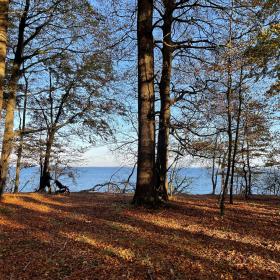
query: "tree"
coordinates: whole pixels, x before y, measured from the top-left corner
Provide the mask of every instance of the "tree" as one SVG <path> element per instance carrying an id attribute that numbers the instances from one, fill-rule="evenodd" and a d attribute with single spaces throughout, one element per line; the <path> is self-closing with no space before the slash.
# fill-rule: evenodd
<path id="1" fill-rule="evenodd" d="M 2 116 L 3 98 L 4 85 L 5 71 L 6 67 L 5 66 L 6 62 L 7 46 L 7 36 L 8 18 L 9 4 L 9 0 L 0 0 L 0 121 Z M 0 187 L 0 191 L 1 193 L 1 189 Z"/>
<path id="2" fill-rule="evenodd" d="M 41 71 L 47 61 L 59 57 L 63 54 L 77 53 L 83 55 L 87 53 L 98 52 L 104 51 L 104 41 L 108 38 L 104 35 L 107 30 L 101 15 L 94 11 L 87 0 L 79 1 L 74 0 L 68 1 L 63 0 L 35 1 L 26 0 L 22 3 L 12 2 L 11 10 L 16 9 L 20 13 L 19 21 L 17 17 L 11 18 L 12 25 L 16 30 L 10 35 L 11 39 L 11 45 L 10 52 L 11 60 L 8 76 L 8 83 L 6 113 L 1 159 L 0 190 L 4 189 L 9 166 L 10 155 L 12 154 L 14 135 L 14 116 L 16 105 L 16 100 L 19 82 L 24 72 L 36 70 L 36 72 Z M 90 43 L 94 41 L 94 47 Z M 14 33 L 18 34 L 15 39 Z"/>
<path id="3" fill-rule="evenodd" d="M 155 1 L 156 19 L 154 26 L 155 30 L 155 34 L 162 33 L 162 36 L 157 36 L 156 42 L 157 49 L 160 49 L 159 58 L 161 62 L 161 67 L 159 71 L 160 75 L 158 86 L 160 104 L 159 106 L 160 110 L 159 114 L 156 171 L 157 178 L 156 182 L 157 188 L 161 193 L 164 200 L 168 200 L 167 190 L 168 156 L 170 137 L 171 118 L 177 113 L 171 113 L 173 108 L 177 106 L 187 95 L 199 93 L 194 87 L 190 90 L 187 85 L 192 83 L 189 81 L 178 81 L 180 78 L 185 77 L 186 68 L 203 58 L 206 50 L 210 50 L 215 48 L 215 44 L 212 39 L 212 31 L 209 29 L 215 24 L 211 17 L 209 17 L 210 13 L 216 14 L 216 10 L 220 9 L 220 5 L 213 5 L 210 3 L 201 3 L 197 5 L 196 1 Z M 183 58 L 186 61 L 182 62 Z"/>
<path id="4" fill-rule="evenodd" d="M 50 67 L 49 63 L 45 72 L 49 75 L 49 83 L 35 89 L 34 92 L 42 92 L 39 95 L 35 94 L 31 99 L 34 109 L 37 108 L 33 113 L 31 117 L 33 122 L 40 126 L 46 127 L 46 138 L 44 147 L 41 177 L 39 191 L 45 190 L 45 178 L 50 169 L 53 147 L 59 138 L 59 134 L 70 143 L 75 134 L 81 138 L 88 134 L 92 142 L 95 138 L 100 137 L 104 139 L 110 135 L 111 131 L 109 123 L 109 115 L 120 111 L 120 108 L 115 99 L 105 92 L 110 81 L 112 81 L 112 63 L 109 55 L 105 52 L 96 55 L 81 57 L 74 54 L 65 56 L 52 62 Z"/>
<path id="5" fill-rule="evenodd" d="M 160 101 L 160 112 L 159 121 L 158 136 L 157 147 L 156 170 L 156 186 L 157 190 L 161 192 L 163 200 L 168 200 L 168 156 L 170 120 L 171 110 L 170 85 L 171 81 L 172 61 L 172 55 L 173 51 L 172 44 L 172 32 L 173 12 L 175 8 L 175 0 L 169 1 L 163 1 L 164 8 L 163 23 L 162 29 L 163 33 L 162 52 L 162 68 L 161 77 L 159 85 Z"/>
<path id="6" fill-rule="evenodd" d="M 21 75 L 21 69 L 24 47 L 24 36 L 27 18 L 28 18 L 28 13 L 30 6 L 30 0 L 26 0 L 25 5 L 20 17 L 18 28 L 18 37 L 15 54 L 12 66 L 11 75 L 8 84 L 8 93 L 6 109 L 5 123 L 5 127 L 3 139 L 1 158 L 0 165 L 0 193 L 2 193 L 5 187 L 8 171 L 9 165 L 9 161 L 12 150 L 12 144 L 14 135 L 13 131 L 14 125 L 14 116 L 16 101 L 17 85 Z"/>
<path id="7" fill-rule="evenodd" d="M 23 92 L 23 101 L 22 116 L 21 113 L 21 108 L 19 108 L 19 116 L 20 120 L 19 125 L 19 129 L 21 132 L 19 138 L 19 143 L 17 149 L 17 153 L 16 172 L 14 192 L 16 194 L 19 190 L 20 174 L 21 166 L 21 162 L 23 150 L 24 140 L 24 136 L 26 124 L 27 111 L 28 91 L 28 79 L 24 74 L 25 86 Z"/>
<path id="8" fill-rule="evenodd" d="M 270 88 L 268 90 L 269 95 L 275 95 L 279 94 L 280 86 L 280 65 L 279 61 L 280 55 L 280 26 L 279 22 L 280 18 L 279 14 L 280 6 L 279 1 L 274 1 L 266 0 L 264 1 L 256 1 L 255 6 L 260 10 L 253 17 L 253 19 L 256 23 L 257 27 L 255 31 L 252 36 L 251 43 L 247 48 L 246 53 L 251 62 L 255 67 L 252 72 L 253 76 L 258 79 L 266 77 L 270 77 L 274 80 L 271 84 Z"/>
<path id="9" fill-rule="evenodd" d="M 153 204 L 156 198 L 155 193 L 155 124 L 154 101 L 154 51 L 153 28 L 153 0 L 138 0 L 137 30 L 138 54 L 138 122 L 139 130 L 138 149 L 137 172 L 137 178 L 136 189 L 133 201 L 134 204 Z"/>

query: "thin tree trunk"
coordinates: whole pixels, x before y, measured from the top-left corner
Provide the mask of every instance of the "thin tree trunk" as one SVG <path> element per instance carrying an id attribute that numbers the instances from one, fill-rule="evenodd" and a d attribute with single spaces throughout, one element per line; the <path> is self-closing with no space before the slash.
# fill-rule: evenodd
<path id="1" fill-rule="evenodd" d="M 24 135 L 26 120 L 26 114 L 27 102 L 28 86 L 28 82 L 26 78 L 25 79 L 25 85 L 24 102 L 23 109 L 22 124 L 20 127 L 21 132 L 17 154 L 16 174 L 15 181 L 14 193 L 17 193 L 19 190 L 20 173 L 21 167 L 21 161 L 23 148 L 24 140 Z"/>
<path id="2" fill-rule="evenodd" d="M 3 192 L 5 187 L 9 168 L 9 164 L 10 156 L 12 152 L 13 145 L 14 129 L 14 114 L 16 105 L 16 101 L 17 85 L 21 75 L 20 66 L 21 68 L 24 45 L 24 33 L 26 25 L 27 14 L 29 10 L 30 4 L 30 0 L 26 0 L 25 7 L 20 20 L 19 27 L 18 40 L 16 50 L 15 57 L 13 65 L 12 72 L 8 87 L 8 97 L 6 110 L 5 123 L 5 127 L 3 139 L 1 159 L 0 166 L 1 164 L 0 187 L 0 194 Z"/>
<path id="3" fill-rule="evenodd" d="M 50 181 L 49 168 L 50 164 L 51 152 L 55 137 L 55 133 L 56 133 L 58 129 L 58 125 L 60 118 L 61 115 L 63 111 L 63 107 L 70 93 L 70 87 L 63 96 L 59 105 L 57 113 L 55 114 L 53 94 L 51 69 L 49 69 L 49 90 L 50 112 L 50 119 L 51 125 L 49 125 L 47 121 L 46 124 L 49 127 L 46 145 L 46 149 L 44 157 L 44 161 L 43 165 L 41 162 L 41 173 L 39 190 L 37 191 L 44 191 L 45 187 L 49 187 L 49 194 L 51 191 L 49 183 Z"/>
<path id="4" fill-rule="evenodd" d="M 231 176 L 230 185 L 230 204 L 233 204 L 233 187 L 235 168 L 235 162 L 238 146 L 239 134 L 240 120 L 242 108 L 242 87 L 243 73 L 243 69 L 241 69 L 239 87 L 239 92 L 238 96 L 239 100 L 238 109 L 237 123 L 235 136 L 233 153 L 232 158 Z"/>
<path id="5" fill-rule="evenodd" d="M 9 0 L 0 0 L 0 122 L 2 117 L 3 99 L 4 83 L 5 73 L 5 69 L 6 69 L 5 65 L 7 50 L 7 36 L 8 18 L 9 4 Z"/>
<path id="6" fill-rule="evenodd" d="M 216 170 L 215 169 L 216 156 L 217 148 L 218 139 L 218 135 L 217 133 L 215 140 L 215 144 L 213 156 L 212 163 L 211 179 L 212 185 L 212 193 L 210 194 L 215 195 L 216 188 L 217 184 L 217 177 L 218 171 Z"/>
<path id="7" fill-rule="evenodd" d="M 157 150 L 156 173 L 156 185 L 157 189 L 161 194 L 163 199 L 166 201 L 168 200 L 168 180 L 167 176 L 168 168 L 168 155 L 170 120 L 170 86 L 172 66 L 172 49 L 171 32 L 173 16 L 172 17 L 174 6 L 174 0 L 165 0 L 164 3 L 165 9 L 165 13 L 163 19 L 163 35 L 162 58 L 162 67 L 161 80 L 159 85 L 160 99 L 160 109 L 159 126 L 158 137 Z"/>
<path id="8" fill-rule="evenodd" d="M 215 179 L 216 174 L 215 171 L 215 159 L 213 156 L 212 165 L 211 177 L 212 187 L 212 193 L 210 194 L 215 195 L 216 189 L 216 185 L 217 181 Z"/>
<path id="9" fill-rule="evenodd" d="M 244 134 L 244 139 L 242 145 L 241 152 L 242 150 L 242 161 L 243 165 L 242 168 L 243 172 L 243 176 L 242 176 L 244 180 L 245 184 L 245 190 L 243 190 L 245 197 L 245 199 L 248 199 L 249 186 L 248 181 L 248 171 L 246 166 L 247 164 L 247 159 L 246 161 L 245 156 L 247 156 L 247 151 L 245 149 L 245 142 L 247 127 L 246 123 L 245 121 Z"/>
<path id="10" fill-rule="evenodd" d="M 53 128 L 48 132 L 48 136 L 46 144 L 46 149 L 45 153 L 44 160 L 40 181 L 39 191 L 44 191 L 46 186 L 47 186 L 46 183 L 47 174 L 49 171 L 50 162 L 52 146 L 53 146 L 55 133 L 55 128 Z"/>
<path id="11" fill-rule="evenodd" d="M 229 63 L 228 78 L 228 87 L 226 96 L 227 98 L 227 119 L 228 125 L 227 129 L 228 139 L 228 143 L 227 164 L 227 169 L 225 177 L 225 182 L 223 186 L 222 193 L 220 201 L 220 213 L 222 217 L 224 214 L 225 202 L 225 198 L 228 191 L 228 185 L 230 177 L 231 166 L 232 156 L 232 124 L 231 105 L 232 85 L 231 60 Z"/>
<path id="12" fill-rule="evenodd" d="M 251 196 L 252 194 L 252 174 L 250 162 L 250 153 L 248 141 L 247 139 L 247 150 L 246 157 L 247 161 L 248 175 L 248 192 L 247 197 Z"/>
<path id="13" fill-rule="evenodd" d="M 232 154 L 232 124 L 231 119 L 232 121 L 231 110 L 231 83 L 230 81 L 230 86 L 227 92 L 227 101 L 228 111 L 227 109 L 228 125 L 227 131 L 228 137 L 228 145 L 227 164 L 227 169 L 225 178 L 225 182 L 223 188 L 220 203 L 220 211 L 222 217 L 224 214 L 225 202 L 225 198 L 228 191 L 228 186 L 230 175 L 231 168 Z M 229 79 L 231 80 L 231 73 Z"/>
<path id="14" fill-rule="evenodd" d="M 218 180 L 219 169 L 221 164 L 221 158 L 219 158 L 218 165 L 218 169 L 217 167 L 215 171 L 214 169 L 214 175 L 213 173 L 214 178 L 212 180 L 213 187 L 212 194 L 213 195 L 217 194 L 216 193 L 217 184 Z"/>
<path id="15" fill-rule="evenodd" d="M 23 146 L 23 138 L 20 139 L 19 147 L 17 153 L 17 157 L 16 170 L 15 185 L 14 189 L 14 193 L 18 193 L 19 189 L 20 175 L 21 166 L 21 162 Z"/>
<path id="16" fill-rule="evenodd" d="M 133 199 L 133 203 L 138 204 L 154 204 L 156 199 L 155 190 L 155 124 L 154 101 L 154 53 L 153 28 L 153 0 L 139 0 L 138 3 L 137 29 L 138 51 L 138 123 L 139 127 L 138 144 L 137 180 L 135 194 Z"/>
<path id="17" fill-rule="evenodd" d="M 223 192 L 225 180 L 224 181 L 225 176 L 224 167 L 224 164 L 222 168 L 221 179 L 221 189 Z"/>
<path id="18" fill-rule="evenodd" d="M 226 161 L 227 154 L 226 152 L 223 156 L 221 164 L 221 194 L 222 196 L 222 192 L 224 188 L 225 180 L 225 173 L 224 169 L 225 171 Z M 221 197 L 220 198 L 221 200 Z"/>
<path id="19" fill-rule="evenodd" d="M 247 173 L 248 173 L 246 169 L 246 164 L 244 158 L 244 154 L 243 156 L 243 176 L 245 183 L 245 192 L 244 190 L 245 195 L 245 199 L 249 198 L 248 197 L 248 182 Z"/>
<path id="20" fill-rule="evenodd" d="M 225 202 L 225 198 L 228 191 L 228 186 L 230 174 L 231 167 L 232 153 L 232 115 L 231 110 L 232 88 L 232 60 L 231 55 L 232 41 L 232 37 L 233 5 L 233 0 L 232 0 L 232 4 L 230 17 L 229 28 L 229 55 L 227 61 L 227 89 L 226 93 L 227 107 L 227 123 L 228 145 L 228 151 L 227 166 L 227 170 L 225 179 L 225 183 L 223 187 L 222 193 L 220 201 L 220 213 L 222 217 L 224 214 Z"/>

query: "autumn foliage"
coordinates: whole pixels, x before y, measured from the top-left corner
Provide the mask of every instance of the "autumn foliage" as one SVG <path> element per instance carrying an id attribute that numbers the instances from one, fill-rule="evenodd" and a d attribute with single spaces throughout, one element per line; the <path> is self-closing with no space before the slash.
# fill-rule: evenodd
<path id="1" fill-rule="evenodd" d="M 217 203 L 217 198 L 209 196 L 179 196 L 174 198 L 167 207 L 156 210 L 135 207 L 130 204 L 131 196 L 127 195 L 101 194 L 71 194 L 71 196 L 61 196 L 34 194 L 23 194 L 13 195 L 5 194 L 0 207 L 0 279 L 145 279 L 280 279 L 280 220 L 279 199 L 256 198 L 246 203 L 240 199 L 233 205 L 228 206 L 227 215 L 220 219 Z"/>

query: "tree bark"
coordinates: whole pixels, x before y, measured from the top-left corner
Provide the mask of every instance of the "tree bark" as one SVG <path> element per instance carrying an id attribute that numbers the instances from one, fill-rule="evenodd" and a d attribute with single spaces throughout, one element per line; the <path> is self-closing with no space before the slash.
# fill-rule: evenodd
<path id="1" fill-rule="evenodd" d="M 48 135 L 46 146 L 46 150 L 45 153 L 43 166 L 40 179 L 40 184 L 38 192 L 39 191 L 44 191 L 46 186 L 47 186 L 46 183 L 47 174 L 49 171 L 50 162 L 52 146 L 53 146 L 55 133 L 55 128 L 53 128 L 49 130 Z"/>
<path id="2" fill-rule="evenodd" d="M 19 190 L 20 174 L 21 166 L 22 150 L 23 152 L 24 136 L 26 120 L 27 99 L 28 89 L 28 82 L 25 76 L 25 85 L 24 100 L 23 109 L 22 124 L 20 125 L 20 129 L 21 133 L 20 136 L 19 145 L 17 153 L 16 173 L 15 182 L 14 193 L 17 193 Z"/>
<path id="3" fill-rule="evenodd" d="M 5 71 L 6 67 L 5 66 L 7 50 L 7 36 L 8 18 L 9 4 L 9 0 L 0 0 L 0 122 L 2 117 L 3 97 L 4 85 Z"/>
<path id="4" fill-rule="evenodd" d="M 162 58 L 162 69 L 161 78 L 159 86 L 160 98 L 160 108 L 159 125 L 158 138 L 157 149 L 156 172 L 156 185 L 157 191 L 161 194 L 162 198 L 166 201 L 168 200 L 168 180 L 167 176 L 168 168 L 168 148 L 169 144 L 170 114 L 170 107 L 171 103 L 170 96 L 170 86 L 172 66 L 172 43 L 171 32 L 173 16 L 174 4 L 175 6 L 174 0 L 164 0 L 165 13 L 163 19 L 163 35 Z"/>
<path id="5" fill-rule="evenodd" d="M 250 150 L 249 144 L 247 139 L 247 146 L 246 157 L 247 161 L 248 175 L 248 185 L 247 198 L 252 195 L 252 173 L 250 161 L 250 152 L 249 148 Z"/>
<path id="6" fill-rule="evenodd" d="M 229 50 L 228 51 L 229 53 L 227 61 L 227 88 L 226 92 L 227 110 L 227 123 L 228 145 L 227 169 L 224 186 L 223 185 L 222 193 L 220 201 L 220 213 L 222 217 L 224 215 L 225 203 L 225 198 L 228 191 L 228 186 L 230 174 L 232 157 L 232 111 L 231 113 L 232 101 L 232 61 L 231 53 L 232 45 L 232 33 L 233 11 L 233 0 L 232 3 L 231 11 L 229 21 L 229 38 L 228 42 L 229 46 Z"/>
<path id="7" fill-rule="evenodd" d="M 217 167 L 215 171 L 216 155 L 217 151 L 218 139 L 219 134 L 217 134 L 215 140 L 215 145 L 213 154 L 212 163 L 211 177 L 212 187 L 212 195 L 215 195 L 217 184 L 218 171 L 220 164 L 220 160 L 219 158 L 218 169 Z"/>
<path id="8" fill-rule="evenodd" d="M 226 161 L 227 153 L 224 153 L 224 154 L 221 161 L 221 195 L 223 190 L 224 189 L 225 179 L 225 171 Z"/>
<path id="9" fill-rule="evenodd" d="M 133 203 L 138 204 L 154 204 L 156 199 L 155 190 L 155 124 L 154 101 L 154 53 L 153 28 L 153 0 L 138 0 L 137 32 L 138 48 L 138 124 L 139 128 L 138 143 L 137 181 L 135 194 L 133 199 Z"/>
<path id="10" fill-rule="evenodd" d="M 222 193 L 220 201 L 220 211 L 222 217 L 224 215 L 225 201 L 225 197 L 228 191 L 228 187 L 230 176 L 232 157 L 232 121 L 231 106 L 232 86 L 232 74 L 231 63 L 231 59 L 229 59 L 228 66 L 228 86 L 226 95 L 227 103 L 227 127 L 228 143 L 227 164 L 227 169 L 225 177 L 225 182 L 223 186 Z"/>
<path id="11" fill-rule="evenodd" d="M 225 182 L 222 190 L 222 194 L 220 202 L 220 212 L 222 217 L 224 215 L 225 201 L 225 197 L 228 191 L 228 186 L 230 175 L 231 168 L 232 154 L 232 121 L 231 108 L 230 110 L 231 104 L 231 84 L 230 87 L 227 92 L 227 103 L 228 108 L 227 112 L 228 124 L 227 132 L 228 136 L 228 145 L 227 164 L 227 169 L 225 178 Z"/>
<path id="12" fill-rule="evenodd" d="M 17 153 L 17 157 L 16 170 L 15 185 L 14 189 L 14 193 L 18 193 L 19 189 L 20 178 L 21 162 L 23 146 L 23 137 L 21 137 L 18 150 Z"/>
<path id="13" fill-rule="evenodd" d="M 239 85 L 239 90 L 238 97 L 239 101 L 238 108 L 237 123 L 235 136 L 233 152 L 232 159 L 231 173 L 230 188 L 230 204 L 233 204 L 233 187 L 235 168 L 235 161 L 237 153 L 239 136 L 240 119 L 242 110 L 242 86 L 243 74 L 243 70 L 241 69 Z"/>
<path id="14" fill-rule="evenodd" d="M 12 69 L 12 72 L 8 87 L 8 95 L 6 112 L 5 121 L 5 126 L 3 139 L 1 159 L 0 166 L 1 164 L 0 185 L 0 194 L 3 192 L 5 187 L 8 173 L 10 156 L 12 151 L 13 146 L 14 130 L 14 115 L 16 104 L 16 96 L 18 84 L 21 74 L 20 68 L 22 63 L 22 59 L 24 47 L 24 33 L 26 25 L 26 20 L 30 5 L 30 0 L 26 0 L 25 7 L 20 19 L 19 28 L 18 39 L 15 56 Z"/>
<path id="15" fill-rule="evenodd" d="M 243 178 L 245 182 L 245 191 L 244 189 L 245 199 L 249 198 L 248 197 L 248 183 L 247 172 L 248 174 L 246 167 L 246 162 L 244 156 L 244 144 L 243 142 L 242 153 L 243 169 Z"/>

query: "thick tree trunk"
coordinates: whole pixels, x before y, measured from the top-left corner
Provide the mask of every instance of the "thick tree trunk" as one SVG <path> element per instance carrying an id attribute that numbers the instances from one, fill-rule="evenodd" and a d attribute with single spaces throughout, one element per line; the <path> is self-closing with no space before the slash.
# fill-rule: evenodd
<path id="1" fill-rule="evenodd" d="M 133 200 L 134 204 L 153 204 L 156 198 L 155 191 L 155 125 L 154 102 L 154 56 L 153 27 L 153 0 L 138 0 L 138 7 L 137 29 L 138 51 L 138 123 L 139 127 L 137 177 L 137 181 L 135 194 Z"/>
<path id="2" fill-rule="evenodd" d="M 157 191 L 161 194 L 162 198 L 166 201 L 168 200 L 168 180 L 167 176 L 168 168 L 168 155 L 170 120 L 170 87 L 172 64 L 172 45 L 171 32 L 173 16 L 172 17 L 174 6 L 174 0 L 165 0 L 164 3 L 165 9 L 165 13 L 163 19 L 163 35 L 162 58 L 162 68 L 161 79 L 159 87 L 160 95 L 160 110 L 159 125 L 158 138 L 157 149 L 156 172 L 156 183 Z"/>
<path id="3" fill-rule="evenodd" d="M 4 84 L 5 72 L 5 65 L 7 50 L 7 34 L 8 20 L 9 0 L 0 0 L 0 122 L 2 117 L 3 97 Z"/>
<path id="4" fill-rule="evenodd" d="M 24 47 L 24 33 L 26 25 L 26 20 L 30 5 L 30 0 L 26 0 L 25 7 L 20 19 L 19 28 L 18 39 L 14 61 L 13 66 L 12 72 L 8 87 L 8 97 L 6 109 L 5 123 L 5 127 L 3 139 L 1 159 L 0 190 L 0 195 L 4 190 L 6 183 L 8 173 L 10 156 L 12 152 L 13 145 L 14 129 L 14 114 L 16 105 L 16 101 L 17 85 L 20 78 L 21 73 L 20 68 L 22 63 L 22 59 Z"/>
<path id="5" fill-rule="evenodd" d="M 14 114 L 16 103 L 16 95 L 18 78 L 14 76 L 14 80 L 10 83 L 9 90 L 9 97 L 7 103 L 6 112 L 5 123 L 5 127 L 3 139 L 1 158 L 1 163 L 0 186 L 0 193 L 2 193 L 3 192 L 6 185 L 6 183 L 9 167 L 9 161 L 12 150 L 13 145 L 14 129 Z"/>

